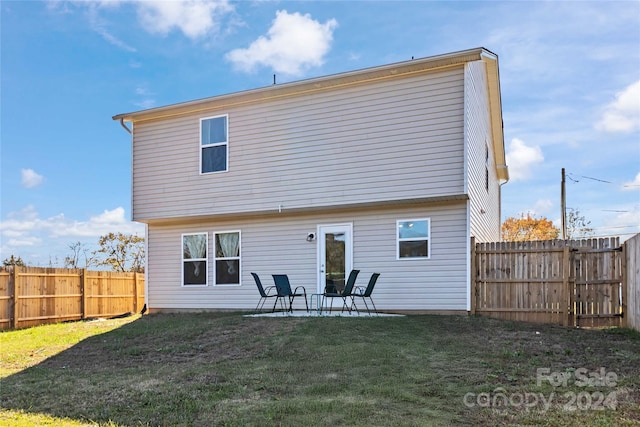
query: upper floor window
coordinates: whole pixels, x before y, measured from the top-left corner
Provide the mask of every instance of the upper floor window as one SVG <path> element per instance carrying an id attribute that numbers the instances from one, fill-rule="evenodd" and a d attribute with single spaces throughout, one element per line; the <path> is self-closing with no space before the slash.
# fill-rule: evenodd
<path id="1" fill-rule="evenodd" d="M 201 127 L 201 173 L 223 172 L 228 170 L 228 115 L 221 115 L 221 116 L 200 119 Z"/>
<path id="2" fill-rule="evenodd" d="M 413 220 L 401 220 L 397 221 L 397 255 L 398 259 L 416 258 L 430 258 L 430 219 L 415 219 Z"/>

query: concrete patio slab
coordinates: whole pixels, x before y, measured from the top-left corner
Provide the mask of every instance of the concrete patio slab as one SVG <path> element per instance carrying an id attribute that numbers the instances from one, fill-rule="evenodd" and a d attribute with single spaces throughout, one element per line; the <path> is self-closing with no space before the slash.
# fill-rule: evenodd
<path id="1" fill-rule="evenodd" d="M 244 315 L 244 317 L 342 317 L 353 318 L 376 317 L 405 317 L 401 314 L 381 313 L 378 314 L 374 313 L 370 314 L 365 312 L 361 314 L 336 311 L 329 312 L 329 311 L 320 312 L 313 310 L 307 312 L 303 310 L 295 310 L 291 312 L 282 311 L 278 312 L 271 312 L 251 314 Z"/>

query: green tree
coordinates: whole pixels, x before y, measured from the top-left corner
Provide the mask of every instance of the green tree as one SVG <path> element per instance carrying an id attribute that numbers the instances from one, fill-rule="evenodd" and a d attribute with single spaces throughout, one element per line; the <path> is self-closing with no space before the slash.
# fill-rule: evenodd
<path id="1" fill-rule="evenodd" d="M 538 218 L 533 217 L 528 214 L 519 218 L 510 217 L 506 219 L 502 225 L 502 239 L 505 241 L 524 241 L 543 240 L 556 239 L 560 236 L 560 231 L 551 221 L 544 217 Z"/>
<path id="2" fill-rule="evenodd" d="M 3 261 L 3 266 L 7 267 L 10 266 L 14 266 L 25 267 L 26 265 L 23 261 L 21 257 L 18 256 L 17 258 L 12 254 L 11 256 Z"/>
<path id="3" fill-rule="evenodd" d="M 100 248 L 92 254 L 100 256 L 101 260 L 95 262 L 96 265 L 110 266 L 113 271 L 125 272 L 127 271 L 144 272 L 145 258 L 144 238 L 136 235 L 127 235 L 119 232 L 117 233 L 111 233 L 101 236 L 98 242 Z"/>

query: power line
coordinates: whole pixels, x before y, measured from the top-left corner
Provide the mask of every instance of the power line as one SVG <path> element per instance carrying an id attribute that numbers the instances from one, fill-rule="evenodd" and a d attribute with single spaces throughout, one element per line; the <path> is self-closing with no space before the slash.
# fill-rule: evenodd
<path id="1" fill-rule="evenodd" d="M 615 183 L 607 180 L 582 175 L 578 175 L 570 173 L 567 173 L 567 178 L 571 180 L 572 182 L 577 183 L 581 182 L 578 178 L 587 179 L 608 184 L 615 185 Z M 627 188 L 636 187 L 640 187 L 640 184 L 621 184 L 621 186 Z"/>
<path id="2" fill-rule="evenodd" d="M 622 226 L 607 226 L 587 227 L 578 227 L 581 228 L 590 228 L 594 230 L 599 229 L 611 229 L 630 228 L 635 228 L 639 226 L 635 225 L 624 225 Z"/>
<path id="3" fill-rule="evenodd" d="M 612 182 L 596 178 L 584 176 L 580 176 L 583 178 L 592 180 L 605 183 L 612 184 Z"/>

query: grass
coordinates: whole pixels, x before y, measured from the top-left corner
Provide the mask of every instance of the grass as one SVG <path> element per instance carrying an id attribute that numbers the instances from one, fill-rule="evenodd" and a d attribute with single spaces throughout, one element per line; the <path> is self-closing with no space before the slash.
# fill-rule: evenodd
<path id="1" fill-rule="evenodd" d="M 245 318 L 236 313 L 206 313 L 198 314 L 165 314 L 105 321 L 60 324 L 0 333 L 0 424 L 11 426 L 54 425 L 83 426 L 223 426 L 387 425 L 410 426 L 435 425 L 569 425 L 600 426 L 637 425 L 640 421 L 640 333 L 623 329 L 589 331 L 545 325 L 520 324 L 485 318 L 454 316 L 411 316 L 395 318 Z M 602 367 L 615 383 L 580 385 L 581 379 L 597 380 Z M 538 369 L 546 369 L 546 380 L 539 381 Z M 552 382 L 567 377 L 566 384 Z"/>

